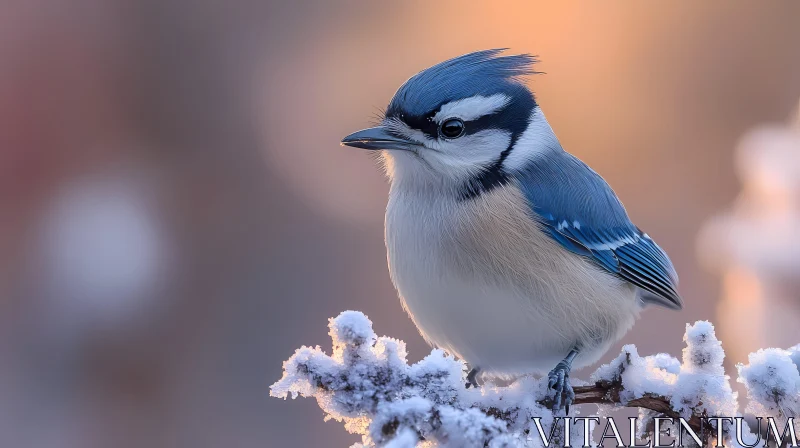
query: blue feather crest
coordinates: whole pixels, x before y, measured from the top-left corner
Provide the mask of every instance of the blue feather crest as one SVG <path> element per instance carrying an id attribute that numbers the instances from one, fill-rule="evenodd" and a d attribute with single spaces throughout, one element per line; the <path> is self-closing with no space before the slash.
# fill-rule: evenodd
<path id="1" fill-rule="evenodd" d="M 527 54 L 499 56 L 506 49 L 490 49 L 466 54 L 437 64 L 415 75 L 400 87 L 389 105 L 386 115 L 391 116 L 404 113 L 416 116 L 422 116 L 434 111 L 447 102 L 479 95 L 488 96 L 498 93 L 512 92 L 521 88 L 526 89 L 520 78 L 537 73 L 533 68 L 533 64 L 537 62 L 535 56 Z"/>

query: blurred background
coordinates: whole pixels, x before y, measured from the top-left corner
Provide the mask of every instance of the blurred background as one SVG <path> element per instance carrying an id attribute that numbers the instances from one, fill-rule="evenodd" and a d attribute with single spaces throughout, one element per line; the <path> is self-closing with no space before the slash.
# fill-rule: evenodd
<path id="1" fill-rule="evenodd" d="M 388 187 L 370 155 L 337 145 L 342 136 L 368 125 L 407 77 L 437 62 L 473 50 L 500 47 L 538 55 L 541 61 L 530 83 L 564 147 L 594 167 L 615 189 L 635 221 L 667 250 L 679 271 L 686 309 L 681 313 L 650 309 L 621 343 L 636 343 L 641 354 L 663 351 L 679 356 L 684 323 L 706 318 L 715 322 L 728 354 L 729 368 L 759 346 L 797 344 L 800 205 L 800 131 L 789 126 L 800 95 L 800 2 L 519 3 L 202 0 L 9 0 L 0 5 L 0 447 L 341 447 L 357 441 L 336 423 L 324 423 L 316 404 L 303 400 L 284 402 L 268 397 L 268 385 L 280 378 L 282 361 L 301 345 L 328 345 L 326 319 L 348 308 L 367 312 L 378 332 L 406 340 L 412 362 L 430 351 L 400 307 L 386 269 L 382 221 Z"/>

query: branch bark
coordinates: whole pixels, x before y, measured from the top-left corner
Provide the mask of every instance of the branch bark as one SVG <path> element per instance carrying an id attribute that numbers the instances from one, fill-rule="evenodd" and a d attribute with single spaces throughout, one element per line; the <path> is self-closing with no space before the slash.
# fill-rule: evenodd
<path id="1" fill-rule="evenodd" d="M 602 404 L 641 408 L 645 408 L 676 419 L 680 417 L 679 413 L 673 409 L 669 398 L 661 396 L 651 395 L 627 401 L 623 401 L 620 396 L 622 391 L 624 390 L 621 384 L 608 382 L 599 382 L 590 386 L 580 386 L 574 387 L 575 397 L 574 404 Z M 693 415 L 687 422 L 697 434 L 701 434 L 701 418 L 697 415 Z M 553 404 L 549 400 L 539 402 L 547 407 Z"/>

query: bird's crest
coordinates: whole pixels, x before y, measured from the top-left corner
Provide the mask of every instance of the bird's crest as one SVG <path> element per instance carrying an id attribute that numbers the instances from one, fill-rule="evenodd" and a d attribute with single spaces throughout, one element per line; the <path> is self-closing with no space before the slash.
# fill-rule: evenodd
<path id="1" fill-rule="evenodd" d="M 387 109 L 387 116 L 406 114 L 422 116 L 436 110 L 441 105 L 448 102 L 478 95 L 487 96 L 499 93 L 504 93 L 511 89 L 525 88 L 521 81 L 522 77 L 538 73 L 533 70 L 533 64 L 537 62 L 535 56 L 527 54 L 500 56 L 505 49 L 490 49 L 466 54 L 437 64 L 416 74 L 403 84 L 396 93 Z"/>

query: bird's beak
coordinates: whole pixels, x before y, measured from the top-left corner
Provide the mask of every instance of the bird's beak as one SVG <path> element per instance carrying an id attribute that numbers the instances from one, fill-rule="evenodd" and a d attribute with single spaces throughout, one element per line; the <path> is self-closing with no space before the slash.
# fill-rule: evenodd
<path id="1" fill-rule="evenodd" d="M 341 141 L 340 145 L 372 150 L 412 150 L 418 148 L 419 144 L 392 135 L 382 126 L 364 129 L 349 135 Z"/>

